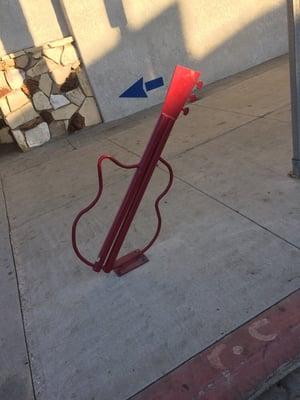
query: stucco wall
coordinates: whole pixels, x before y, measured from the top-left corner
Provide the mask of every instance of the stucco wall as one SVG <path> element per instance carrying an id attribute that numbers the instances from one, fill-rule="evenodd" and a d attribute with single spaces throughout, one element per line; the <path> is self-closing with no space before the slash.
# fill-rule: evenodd
<path id="1" fill-rule="evenodd" d="M 79 48 L 101 111 L 105 121 L 117 119 L 162 101 L 166 86 L 148 93 L 149 98 L 135 99 L 118 98 L 122 92 L 143 75 L 145 81 L 162 76 L 167 84 L 175 64 L 180 63 L 203 71 L 203 77 L 206 84 L 287 52 L 287 36 L 285 0 L 153 0 L 88 0 L 82 1 L 60 0 L 70 28 Z"/>
<path id="2" fill-rule="evenodd" d="M 53 40 L 59 39 L 69 34 L 61 9 L 59 0 L 1 0 L 0 9 L 0 57 L 4 54 L 20 50 L 34 46 L 38 46 Z"/>

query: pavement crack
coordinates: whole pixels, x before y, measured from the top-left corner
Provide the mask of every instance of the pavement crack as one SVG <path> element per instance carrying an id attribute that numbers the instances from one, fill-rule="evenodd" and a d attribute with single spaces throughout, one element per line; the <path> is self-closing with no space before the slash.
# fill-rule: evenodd
<path id="1" fill-rule="evenodd" d="M 33 378 L 33 374 L 32 369 L 31 360 L 29 352 L 29 347 L 26 334 L 24 314 L 23 312 L 21 295 L 20 291 L 19 280 L 17 271 L 16 264 L 14 249 L 12 241 L 12 231 L 8 211 L 8 205 L 6 195 L 4 188 L 4 184 L 2 176 L 0 176 L 0 181 L 2 193 L 4 201 L 5 211 L 8 228 L 9 243 L 12 257 L 17 288 L 20 312 L 21 316 L 23 332 L 25 345 L 27 356 L 31 383 L 34 400 L 36 400 L 36 396 Z"/>

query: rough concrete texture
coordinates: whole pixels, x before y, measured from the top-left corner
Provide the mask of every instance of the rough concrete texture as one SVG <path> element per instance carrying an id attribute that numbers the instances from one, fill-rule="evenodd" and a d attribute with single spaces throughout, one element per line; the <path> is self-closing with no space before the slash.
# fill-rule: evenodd
<path id="1" fill-rule="evenodd" d="M 96 160 L 99 153 L 109 153 L 126 163 L 136 162 L 143 149 L 143 143 L 152 130 L 158 114 L 158 108 L 124 120 L 124 124 L 93 128 L 22 155 L 4 154 L 0 161 L 15 259 L 37 400 L 71 399 L 86 400 L 124 400 L 240 325 L 299 287 L 300 238 L 299 233 L 299 219 L 300 183 L 288 177 L 291 155 L 290 122 L 276 113 L 289 105 L 288 91 L 274 99 L 273 93 L 274 75 L 278 73 L 277 87 L 288 88 L 287 61 L 283 58 L 216 85 L 204 92 L 204 99 L 192 107 L 189 115 L 180 119 L 167 145 L 166 156 L 172 163 L 175 173 L 174 187 L 162 205 L 163 229 L 160 238 L 148 253 L 149 263 L 121 278 L 90 271 L 76 259 L 70 245 L 70 227 L 76 213 L 90 202 L 97 191 Z M 104 170 L 105 187 L 103 201 L 79 226 L 79 241 L 82 252 L 91 258 L 95 257 L 127 186 L 130 176 L 128 172 L 106 164 Z M 135 249 L 149 240 L 155 228 L 154 199 L 167 183 L 165 170 L 158 169 L 132 228 L 124 250 Z M 224 96 L 224 109 L 205 103 Z M 240 109 L 248 94 L 254 113 Z M 235 86 L 241 100 L 233 105 Z M 256 99 L 266 114 L 262 116 L 256 105 Z"/>
<path id="2" fill-rule="evenodd" d="M 258 400 L 300 400 L 300 369 L 297 370 L 288 375 L 288 376 L 270 389 L 265 393 L 258 398 Z"/>
<path id="3" fill-rule="evenodd" d="M 162 76 L 167 85 L 175 65 L 179 63 L 203 71 L 203 78 L 206 83 L 228 76 L 274 57 L 284 54 L 287 50 L 287 24 L 285 0 L 266 0 L 262 1 L 234 0 L 229 1 L 183 0 L 129 0 L 125 1 L 89 0 L 75 3 L 71 0 L 61 0 L 69 26 L 76 41 L 102 114 L 104 121 L 111 121 L 149 107 L 162 101 L 167 86 L 147 93 L 149 98 L 130 99 L 118 98 L 124 91 L 141 77 L 146 81 Z"/>
<path id="4" fill-rule="evenodd" d="M 33 396 L 28 357 L 26 347 L 20 308 L 18 291 L 13 258 L 11 250 L 9 235 L 9 228 L 7 220 L 5 201 L 3 194 L 2 185 L 0 180 L 0 274 L 0 301 L 1 307 L 0 330 L 0 400 L 33 400 Z"/>
<path id="5" fill-rule="evenodd" d="M 253 400 L 284 377 L 300 366 L 299 348 L 300 326 L 300 290 L 297 290 L 290 295 L 223 337 L 218 341 L 192 357 L 129 399 L 132 400 L 175 400 L 193 400 L 197 399 L 208 400 Z"/>

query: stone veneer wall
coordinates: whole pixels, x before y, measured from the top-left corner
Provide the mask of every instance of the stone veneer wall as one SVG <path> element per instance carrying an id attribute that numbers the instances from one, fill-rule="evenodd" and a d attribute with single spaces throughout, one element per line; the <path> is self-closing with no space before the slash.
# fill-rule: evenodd
<path id="1" fill-rule="evenodd" d="M 81 65 L 72 37 L 69 37 L 48 43 L 43 46 L 20 51 L 4 56 L 0 60 L 0 143 L 10 143 L 15 141 L 23 152 L 33 147 L 42 145 L 53 137 L 64 135 L 101 122 L 101 118 L 84 70 Z"/>

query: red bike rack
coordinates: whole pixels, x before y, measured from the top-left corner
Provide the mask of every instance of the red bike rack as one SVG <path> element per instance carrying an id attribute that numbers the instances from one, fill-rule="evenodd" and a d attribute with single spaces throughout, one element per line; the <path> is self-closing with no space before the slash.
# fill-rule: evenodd
<path id="1" fill-rule="evenodd" d="M 167 193 L 172 185 L 173 179 L 173 172 L 171 167 L 168 162 L 161 158 L 161 155 L 174 124 L 182 110 L 184 115 L 188 114 L 189 109 L 184 107 L 186 103 L 191 103 L 199 98 L 193 93 L 193 89 L 201 90 L 203 83 L 199 79 L 201 73 L 182 66 L 177 65 L 174 72 L 162 109 L 161 113 L 139 164 L 125 165 L 108 155 L 101 155 L 98 160 L 97 166 L 98 170 L 98 179 L 99 187 L 98 192 L 94 200 L 76 216 L 72 226 L 72 243 L 75 253 L 81 261 L 97 272 L 103 271 L 107 273 L 114 271 L 119 277 L 149 261 L 144 253 L 149 249 L 158 237 L 161 227 L 161 216 L 159 208 L 159 202 Z M 81 254 L 78 248 L 76 238 L 76 233 L 77 225 L 81 217 L 94 207 L 100 198 L 103 189 L 102 164 L 103 160 L 109 160 L 118 166 L 125 169 L 137 169 L 132 179 L 125 196 L 95 262 L 90 261 Z M 120 250 L 146 190 L 155 169 L 159 161 L 167 167 L 169 174 L 169 180 L 168 185 L 155 201 L 155 207 L 158 223 L 156 231 L 154 236 L 151 240 L 143 249 L 134 251 L 118 259 L 117 258 Z"/>

